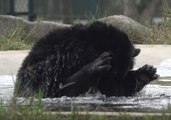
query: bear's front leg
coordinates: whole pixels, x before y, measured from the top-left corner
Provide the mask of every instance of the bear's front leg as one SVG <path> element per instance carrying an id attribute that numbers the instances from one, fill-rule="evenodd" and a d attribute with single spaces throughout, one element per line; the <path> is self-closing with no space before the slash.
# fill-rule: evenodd
<path id="1" fill-rule="evenodd" d="M 135 91 L 138 92 L 143 89 L 143 87 L 152 81 L 157 79 L 157 78 L 160 76 L 156 74 L 156 71 L 157 69 L 150 65 L 144 65 L 144 66 L 140 68 L 137 70 L 136 71 L 136 75 L 137 77 L 136 82 L 136 86 Z"/>
<path id="2" fill-rule="evenodd" d="M 156 74 L 156 71 L 157 69 L 150 65 L 144 65 L 144 66 L 136 70 L 130 71 L 128 73 L 125 79 L 123 84 L 124 88 L 124 95 L 127 96 L 131 96 L 143 89 L 143 87 L 152 81 L 158 78 L 160 76 Z"/>
<path id="3" fill-rule="evenodd" d="M 96 84 L 98 79 L 108 71 L 109 71 L 111 67 L 110 63 L 112 58 L 110 53 L 106 52 L 103 52 L 101 55 L 92 62 L 82 67 L 82 69 L 81 69 L 73 75 L 69 77 L 61 87 L 61 93 L 62 91 L 61 97 L 62 95 L 71 96 L 77 96 L 86 92 L 87 92 L 88 89 Z"/>

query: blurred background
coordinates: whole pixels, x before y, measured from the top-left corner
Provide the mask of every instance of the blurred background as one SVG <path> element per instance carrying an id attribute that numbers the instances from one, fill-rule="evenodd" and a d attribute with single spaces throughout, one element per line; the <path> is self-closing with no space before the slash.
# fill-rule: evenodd
<path id="1" fill-rule="evenodd" d="M 158 23 L 162 22 L 164 18 L 168 17 L 171 15 L 170 10 L 171 4 L 171 0 L 0 0 L 0 14 L 3 15 L 12 15 L 22 17 L 27 19 L 31 21 L 34 21 L 38 19 L 45 20 L 56 21 L 69 24 L 74 22 L 77 21 L 84 21 L 98 18 L 105 17 L 112 15 L 124 15 L 128 16 L 137 21 L 141 23 L 149 22 L 152 23 Z"/>

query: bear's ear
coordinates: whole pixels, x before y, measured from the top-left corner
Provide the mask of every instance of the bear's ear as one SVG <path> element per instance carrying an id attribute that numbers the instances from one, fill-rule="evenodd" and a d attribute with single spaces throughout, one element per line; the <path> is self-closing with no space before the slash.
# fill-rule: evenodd
<path id="1" fill-rule="evenodd" d="M 141 50 L 139 49 L 135 49 L 133 56 L 134 57 L 135 57 L 139 54 Z"/>

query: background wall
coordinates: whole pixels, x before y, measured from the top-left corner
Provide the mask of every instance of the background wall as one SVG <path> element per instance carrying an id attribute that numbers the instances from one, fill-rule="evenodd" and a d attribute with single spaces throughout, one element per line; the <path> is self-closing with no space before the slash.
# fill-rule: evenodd
<path id="1" fill-rule="evenodd" d="M 117 15 L 122 14 L 130 17 L 142 23 L 145 23 L 146 21 L 159 20 L 163 15 L 169 11 L 169 15 L 170 13 L 171 0 L 0 0 L 0 14 L 7 14 L 24 17 L 32 21 L 38 19 L 60 21 L 64 23 L 73 23 L 73 21 L 80 20 L 86 20 L 95 18 L 104 17 L 111 15 Z"/>

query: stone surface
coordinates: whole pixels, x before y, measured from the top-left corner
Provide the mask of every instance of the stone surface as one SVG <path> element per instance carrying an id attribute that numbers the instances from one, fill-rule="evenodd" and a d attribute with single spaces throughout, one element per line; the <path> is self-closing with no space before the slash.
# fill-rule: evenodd
<path id="1" fill-rule="evenodd" d="M 15 31 L 18 27 L 22 27 L 22 28 L 27 36 L 28 37 L 31 39 L 36 39 L 36 40 L 44 36 L 49 32 L 55 29 L 60 29 L 65 27 L 69 27 L 70 25 L 63 24 L 59 23 L 46 21 L 42 21 L 30 22 L 26 20 L 19 17 L 10 16 L 6 15 L 0 15 L 0 34 L 3 35 L 9 34 L 11 32 Z"/>
<path id="2" fill-rule="evenodd" d="M 56 22 L 42 21 L 30 22 L 21 18 L 17 17 L 4 15 L 0 15 L 0 34 L 2 35 L 9 34 L 9 32 L 11 32 L 15 31 L 18 27 L 22 26 L 27 38 L 34 39 L 36 40 L 44 36 L 49 32 L 55 29 L 61 29 L 66 27 L 70 27 L 72 25 L 63 24 Z M 125 31 L 129 36 L 133 43 L 137 43 L 141 44 L 142 43 L 150 38 L 150 30 L 132 19 L 128 17 L 121 15 L 113 15 L 115 16 L 111 16 L 104 18 L 102 18 L 98 19 L 98 20 L 112 25 L 116 27 L 121 30 Z"/>
<path id="3" fill-rule="evenodd" d="M 127 33 L 131 41 L 133 41 L 133 43 L 137 43 L 140 44 L 147 40 L 149 40 L 151 36 L 150 35 L 150 29 L 146 27 L 145 27 L 139 23 L 132 19 L 128 17 L 121 15 L 113 15 L 115 16 L 111 16 L 104 18 L 99 19 L 99 20 L 112 25 L 116 27 L 121 30 L 122 30 Z"/>

